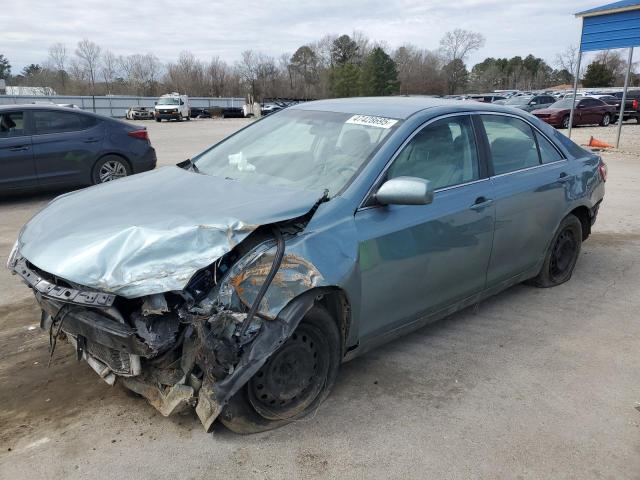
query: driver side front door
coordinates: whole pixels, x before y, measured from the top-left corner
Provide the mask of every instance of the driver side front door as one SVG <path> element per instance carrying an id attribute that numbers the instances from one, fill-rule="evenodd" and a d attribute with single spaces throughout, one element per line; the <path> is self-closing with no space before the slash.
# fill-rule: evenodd
<path id="1" fill-rule="evenodd" d="M 369 204 L 356 212 L 355 221 L 359 239 L 359 263 L 362 301 L 361 310 L 360 337 L 364 343 L 377 339 L 382 342 L 386 335 L 401 329 L 417 328 L 433 314 L 459 305 L 484 290 L 494 230 L 494 210 L 490 183 L 476 146 L 473 124 L 468 114 L 443 118 L 420 128 L 398 153 L 375 188 L 385 180 L 402 176 L 419 177 L 430 181 L 435 191 L 433 203 L 426 205 L 383 205 Z"/>

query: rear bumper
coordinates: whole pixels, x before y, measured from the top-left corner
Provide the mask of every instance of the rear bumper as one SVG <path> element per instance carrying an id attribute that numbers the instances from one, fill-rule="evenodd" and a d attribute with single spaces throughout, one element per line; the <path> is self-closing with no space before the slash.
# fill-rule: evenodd
<path id="1" fill-rule="evenodd" d="M 156 167 L 157 163 L 157 158 L 155 149 L 150 146 L 147 152 L 132 164 L 133 173 L 139 173 L 147 171 L 152 170 Z"/>

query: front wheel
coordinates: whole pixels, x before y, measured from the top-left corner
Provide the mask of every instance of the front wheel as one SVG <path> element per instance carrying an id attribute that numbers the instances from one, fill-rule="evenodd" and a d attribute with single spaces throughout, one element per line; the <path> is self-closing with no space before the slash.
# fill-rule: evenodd
<path id="1" fill-rule="evenodd" d="M 161 118 L 156 117 L 155 120 L 157 122 L 161 122 Z"/>
<path id="2" fill-rule="evenodd" d="M 562 128 L 568 129 L 569 127 L 570 120 L 570 116 L 568 115 L 562 119 Z"/>
<path id="3" fill-rule="evenodd" d="M 530 284 L 542 288 L 546 288 L 559 285 L 568 281 L 571 277 L 581 250 L 582 236 L 582 226 L 580 220 L 572 214 L 569 214 L 561 223 L 552 241 L 548 250 L 541 270 L 537 276 L 529 281 Z"/>
<path id="4" fill-rule="evenodd" d="M 92 172 L 92 179 L 94 184 L 104 183 L 125 177 L 131 174 L 131 169 L 127 161 L 120 157 L 115 155 L 107 155 L 99 160 L 95 165 Z"/>
<path id="5" fill-rule="evenodd" d="M 329 393 L 335 382 L 340 362 L 341 345 L 339 332 L 335 321 L 324 308 L 314 307 L 305 316 L 293 334 L 265 363 L 243 388 L 235 394 L 224 408 L 219 418 L 223 424 L 233 432 L 243 434 L 256 433 L 273 429 L 287 424 L 316 410 Z"/>
<path id="6" fill-rule="evenodd" d="M 610 114 L 606 113 L 603 117 L 601 122 L 600 125 L 606 127 L 607 125 L 608 127 L 611 122 L 611 118 Z"/>

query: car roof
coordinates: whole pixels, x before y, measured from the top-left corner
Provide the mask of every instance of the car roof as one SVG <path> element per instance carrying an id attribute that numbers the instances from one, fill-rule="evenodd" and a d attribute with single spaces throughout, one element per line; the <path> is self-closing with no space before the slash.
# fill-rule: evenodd
<path id="1" fill-rule="evenodd" d="M 38 103 L 33 104 L 6 104 L 0 105 L 0 111 L 20 109 L 23 110 L 54 110 L 67 112 L 71 111 L 77 113 L 81 112 L 86 114 L 93 115 L 103 118 L 103 117 L 92 112 L 80 109 L 57 105 L 58 104 Z"/>
<path id="2" fill-rule="evenodd" d="M 389 97 L 361 97 L 312 101 L 298 104 L 287 109 L 304 110 L 329 111 L 339 113 L 355 114 L 377 116 L 384 116 L 397 119 L 405 119 L 421 111 L 440 107 L 449 108 L 453 111 L 482 111 L 493 110 L 497 112 L 512 112 L 504 107 L 478 102 L 462 102 L 455 100 L 418 96 L 393 96 Z"/>

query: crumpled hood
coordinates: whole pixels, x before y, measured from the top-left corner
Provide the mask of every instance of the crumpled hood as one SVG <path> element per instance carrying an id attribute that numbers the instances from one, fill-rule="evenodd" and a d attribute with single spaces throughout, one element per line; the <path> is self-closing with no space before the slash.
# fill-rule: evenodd
<path id="1" fill-rule="evenodd" d="M 55 199 L 32 219 L 22 230 L 18 241 L 20 254 L 37 267 L 59 277 L 85 286 L 131 298 L 174 290 L 182 290 L 196 271 L 212 263 L 233 248 L 259 226 L 305 215 L 319 200 L 324 193 L 254 185 L 187 171 L 177 167 L 167 167 L 63 195 Z"/>

